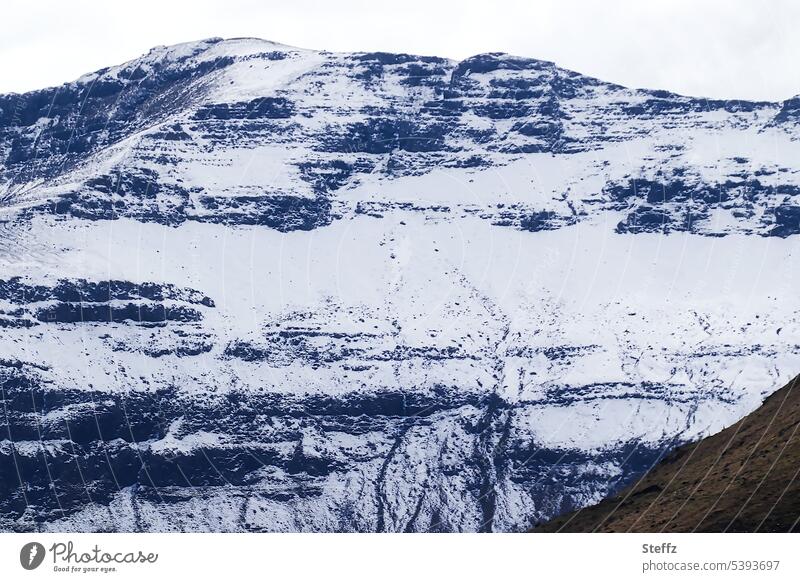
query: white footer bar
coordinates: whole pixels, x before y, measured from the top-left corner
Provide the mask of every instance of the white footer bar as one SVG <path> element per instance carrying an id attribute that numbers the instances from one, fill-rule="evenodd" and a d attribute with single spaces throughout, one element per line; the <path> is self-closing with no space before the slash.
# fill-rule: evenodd
<path id="1" fill-rule="evenodd" d="M 131 580 L 218 581 L 323 580 L 327 582 L 442 580 L 500 580 L 514 582 L 521 580 L 666 580 L 800 580 L 800 536 L 787 534 L 305 534 L 0 534 L 0 580 Z"/>

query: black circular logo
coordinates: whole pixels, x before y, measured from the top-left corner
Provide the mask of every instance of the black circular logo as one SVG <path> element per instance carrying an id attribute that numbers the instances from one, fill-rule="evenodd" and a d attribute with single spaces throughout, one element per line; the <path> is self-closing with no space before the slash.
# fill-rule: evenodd
<path id="1" fill-rule="evenodd" d="M 37 542 L 30 542 L 23 546 L 20 552 L 20 562 L 23 568 L 27 570 L 33 570 L 40 566 L 45 557 L 45 549 L 43 545 Z"/>

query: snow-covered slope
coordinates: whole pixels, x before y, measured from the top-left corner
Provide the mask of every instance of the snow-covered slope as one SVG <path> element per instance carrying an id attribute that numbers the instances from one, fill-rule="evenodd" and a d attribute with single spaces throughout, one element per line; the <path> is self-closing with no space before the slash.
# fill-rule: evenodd
<path id="1" fill-rule="evenodd" d="M 783 103 L 722 102 L 621 87 L 560 69 L 552 63 L 497 54 L 479 55 L 459 63 L 428 56 L 312 52 L 252 39 L 210 40 L 164 48 L 57 88 L 0 97 L 0 373 L 3 407 L 0 447 L 0 529 L 82 530 L 513 531 L 601 498 L 623 486 L 675 445 L 726 427 L 761 404 L 754 386 L 777 389 L 800 370 L 799 311 L 795 292 L 800 228 L 800 149 L 797 98 Z"/>

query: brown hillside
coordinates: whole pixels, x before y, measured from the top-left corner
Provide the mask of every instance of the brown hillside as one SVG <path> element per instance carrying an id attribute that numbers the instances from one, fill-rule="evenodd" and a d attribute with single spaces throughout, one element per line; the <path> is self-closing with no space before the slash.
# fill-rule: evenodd
<path id="1" fill-rule="evenodd" d="M 675 450 L 634 485 L 597 505 L 562 516 L 534 528 L 535 532 L 800 532 L 800 375 L 789 384 L 768 397 L 758 409 L 735 424 L 712 436 Z"/>

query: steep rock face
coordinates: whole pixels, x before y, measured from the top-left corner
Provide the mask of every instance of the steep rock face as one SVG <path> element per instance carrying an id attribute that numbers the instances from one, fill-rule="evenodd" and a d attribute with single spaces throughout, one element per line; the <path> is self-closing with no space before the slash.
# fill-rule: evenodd
<path id="1" fill-rule="evenodd" d="M 212 40 L 155 49 L 140 59 L 93 73 L 61 87 L 0 98 L 0 312 L 3 425 L 0 429 L 0 529 L 32 530 L 513 531 L 599 500 L 629 483 L 673 447 L 735 422 L 799 369 L 798 307 L 790 275 L 796 271 L 800 207 L 796 104 L 713 101 L 613 85 L 536 60 L 489 53 L 461 61 L 380 53 L 337 54 L 297 49 L 254 39 Z"/>

